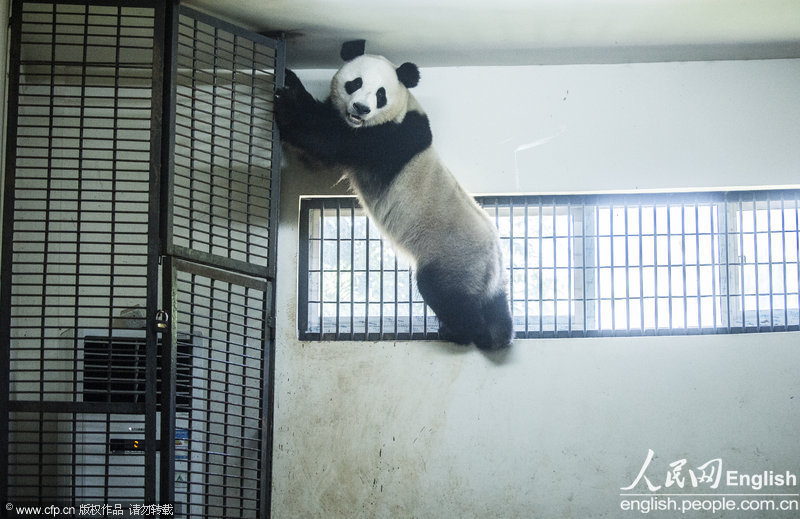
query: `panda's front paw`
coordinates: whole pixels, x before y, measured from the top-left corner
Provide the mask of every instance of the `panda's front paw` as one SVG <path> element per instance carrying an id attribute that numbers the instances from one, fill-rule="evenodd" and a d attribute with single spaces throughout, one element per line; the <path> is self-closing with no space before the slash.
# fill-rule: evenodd
<path id="1" fill-rule="evenodd" d="M 275 119 L 278 127 L 282 133 L 286 134 L 295 123 L 301 119 L 302 108 L 290 91 L 284 88 L 276 90 L 274 101 Z"/>
<path id="2" fill-rule="evenodd" d="M 315 103 L 313 96 L 307 91 L 298 77 L 292 70 L 286 68 L 285 73 L 284 86 L 276 91 L 276 96 L 283 99 L 285 103 L 288 102 L 303 106 L 311 105 Z"/>
<path id="3" fill-rule="evenodd" d="M 290 69 L 285 69 L 284 85 L 284 89 L 296 91 L 304 91 L 305 89 L 302 83 L 297 75 Z"/>
<path id="4" fill-rule="evenodd" d="M 285 74 L 284 87 L 277 89 L 275 93 L 275 107 L 276 121 L 280 130 L 286 132 L 294 123 L 302 118 L 303 114 L 309 112 L 316 102 L 312 96 L 306 90 L 297 76 L 293 71 L 286 69 Z"/>

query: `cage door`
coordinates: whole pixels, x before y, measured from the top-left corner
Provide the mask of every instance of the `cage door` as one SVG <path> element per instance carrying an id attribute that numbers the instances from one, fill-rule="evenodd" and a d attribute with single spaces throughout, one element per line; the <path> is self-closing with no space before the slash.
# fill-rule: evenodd
<path id="1" fill-rule="evenodd" d="M 183 259 L 261 278 L 273 278 L 280 146 L 274 121 L 273 95 L 275 87 L 283 82 L 283 42 L 245 31 L 182 6 L 176 25 L 177 39 L 175 47 L 174 82 L 174 156 L 170 172 L 168 221 L 166 225 L 167 254 Z"/>
<path id="2" fill-rule="evenodd" d="M 176 438 L 170 453 L 162 452 L 162 459 L 173 458 L 174 473 L 168 476 L 174 483 L 174 495 L 169 497 L 187 518 L 266 517 L 269 513 L 271 430 L 271 365 L 273 352 L 269 312 L 272 300 L 272 283 L 263 280 L 168 257 L 164 265 L 172 273 L 166 289 L 172 296 L 172 353 L 163 357 L 162 372 L 172 374 L 171 380 L 188 380 L 187 406 L 180 406 L 178 400 L 162 401 L 162 409 L 170 409 L 175 420 L 170 424 L 162 421 L 162 437 Z M 191 352 L 180 350 L 181 341 L 176 330 L 192 345 Z"/>

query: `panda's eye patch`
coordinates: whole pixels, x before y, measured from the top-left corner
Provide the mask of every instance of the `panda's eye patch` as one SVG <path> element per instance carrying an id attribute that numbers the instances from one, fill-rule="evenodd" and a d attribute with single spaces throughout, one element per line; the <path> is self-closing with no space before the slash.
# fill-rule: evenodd
<path id="1" fill-rule="evenodd" d="M 377 91 L 376 95 L 377 101 L 377 108 L 381 108 L 387 104 L 386 92 L 384 88 L 382 87 Z"/>
<path id="2" fill-rule="evenodd" d="M 345 82 L 345 90 L 349 96 L 362 87 L 363 82 L 361 78 L 357 78 L 350 81 Z"/>

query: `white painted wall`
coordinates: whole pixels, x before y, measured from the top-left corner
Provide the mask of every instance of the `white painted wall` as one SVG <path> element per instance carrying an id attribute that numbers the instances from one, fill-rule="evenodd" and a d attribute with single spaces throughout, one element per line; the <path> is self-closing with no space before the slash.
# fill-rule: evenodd
<path id="1" fill-rule="evenodd" d="M 710 189 L 745 186 L 800 185 L 800 101 L 800 60 L 770 60 L 766 61 L 741 61 L 565 66 L 436 68 L 423 69 L 420 84 L 413 92 L 430 116 L 437 150 L 453 172 L 472 193 L 576 193 L 616 191 Z M 310 81 L 309 90 L 324 98 L 333 71 L 301 71 L 302 78 Z"/>
<path id="2" fill-rule="evenodd" d="M 466 517 L 617 518 L 642 514 L 620 511 L 620 488 L 632 484 L 651 448 L 657 455 L 645 475 L 662 487 L 670 463 L 685 458 L 686 491 L 692 491 L 687 470 L 721 457 L 724 471 L 800 473 L 797 431 L 800 426 L 800 333 L 723 336 L 518 340 L 507 354 L 490 355 L 440 342 L 299 342 L 296 337 L 297 223 L 299 194 L 344 193 L 331 176 L 291 166 L 284 170 L 279 250 L 273 501 L 275 517 L 380 517 L 457 518 Z M 800 184 L 800 60 L 503 68 L 424 69 L 416 95 L 430 115 L 438 151 L 469 190 L 475 193 L 533 193 L 697 189 Z M 795 517 L 790 512 L 658 513 L 657 517 Z M 301 71 L 301 76 L 321 98 L 333 71 Z M 540 143 L 515 154 L 515 148 Z M 773 491 L 799 492 L 798 487 Z"/>

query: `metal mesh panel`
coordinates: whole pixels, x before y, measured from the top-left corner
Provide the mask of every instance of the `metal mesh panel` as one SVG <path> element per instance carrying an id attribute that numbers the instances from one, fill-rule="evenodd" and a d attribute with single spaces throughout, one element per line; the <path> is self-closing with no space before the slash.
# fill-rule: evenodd
<path id="1" fill-rule="evenodd" d="M 800 328 L 800 302 L 798 250 L 798 190 L 665 195 L 514 197 L 484 197 L 477 199 L 497 225 L 503 249 L 517 337 L 672 334 L 796 330 Z M 436 337 L 437 324 L 417 293 L 407 264 L 398 259 L 352 198 L 303 201 L 301 216 L 300 289 L 300 337 L 314 339 L 413 338 Z"/>
<path id="2" fill-rule="evenodd" d="M 71 505 L 77 515 L 102 515 L 80 507 L 94 504 L 136 509 L 163 496 L 177 517 L 263 517 L 269 513 L 269 329 L 265 316 L 273 296 L 264 283 L 197 264 L 273 278 L 276 183 L 270 97 L 283 65 L 283 45 L 176 5 L 144 1 L 15 2 L 11 86 L 20 92 L 10 102 L 8 177 L 5 188 L 2 300 L 9 312 L 0 314 L 0 386 L 9 388 L 0 399 L 0 457 L 8 453 L 9 465 L 0 470 L 0 491 L 16 504 Z M 176 321 L 157 308 L 161 288 L 164 309 L 175 306 L 172 276 L 175 255 L 195 274 L 179 278 L 178 295 L 192 294 Z M 170 105 L 171 93 L 180 101 L 174 114 Z M 160 199 L 167 203 L 166 219 L 160 215 Z"/>
<path id="3" fill-rule="evenodd" d="M 109 449 L 109 443 L 121 438 L 144 440 L 144 417 L 86 413 L 34 412 L 12 412 L 9 420 L 15 425 L 9 437 L 9 465 L 14 468 L 9 478 L 9 498 L 18 507 L 28 504 L 58 504 L 73 507 L 80 513 L 81 506 L 111 504 L 142 504 L 144 500 L 144 484 L 143 455 L 120 455 Z"/>
<path id="4" fill-rule="evenodd" d="M 13 229 L 12 307 L 12 381 L 39 380 L 38 372 L 29 371 L 34 364 L 48 373 L 65 369 L 68 380 L 74 367 L 64 363 L 63 349 L 53 341 L 82 328 L 109 328 L 124 309 L 145 305 L 146 273 L 152 71 L 152 10 L 141 9 L 44 4 L 23 4 L 22 42 Z M 44 386 L 40 392 L 56 398 L 73 398 L 60 386 L 53 391 Z M 57 359 L 47 353 L 56 346 L 60 353 Z M 104 52 L 88 51 L 94 46 L 105 48 Z"/>
<path id="5" fill-rule="evenodd" d="M 271 162 L 273 141 L 272 102 L 276 55 L 275 49 L 208 23 L 194 12 L 192 16 L 182 15 L 179 22 L 177 87 L 175 137 L 175 163 L 172 228 L 172 243 L 180 256 L 207 262 L 207 255 L 233 260 L 229 265 L 238 270 L 258 274 L 251 266 L 267 267 L 269 256 L 269 228 L 270 200 L 272 195 Z"/>
<path id="6" fill-rule="evenodd" d="M 768 193 L 757 192 L 729 198 L 723 220 L 729 232 L 723 258 L 728 271 L 727 281 L 728 289 L 723 301 L 728 319 L 726 324 L 731 328 L 742 328 L 754 331 L 798 329 L 798 307 L 800 303 L 800 283 L 799 240 L 800 196 L 797 192 L 782 193 L 778 196 L 773 196 Z"/>
<path id="7" fill-rule="evenodd" d="M 176 504 L 185 509 L 187 517 L 204 518 L 255 517 L 263 491 L 260 468 L 262 461 L 262 427 L 263 411 L 262 388 L 265 378 L 265 356 L 269 350 L 264 338 L 266 329 L 265 310 L 269 297 L 265 282 L 210 269 L 199 270 L 196 266 L 184 264 L 191 272 L 178 270 L 177 275 L 177 323 L 180 329 L 187 331 L 195 344 L 192 355 L 178 360 L 177 369 L 189 367 L 192 373 L 192 407 L 188 413 L 177 412 L 176 431 L 183 431 L 184 444 L 176 452 Z"/>
<path id="8" fill-rule="evenodd" d="M 153 74 L 154 9 L 85 4 L 16 2 L 14 15 L 19 17 L 19 66 L 16 120 L 15 159 L 8 177 L 13 189 L 13 210 L 7 212 L 4 239 L 10 240 L 10 272 L 4 282 L 10 283 L 9 378 L 8 397 L 12 411 L 9 415 L 9 499 L 53 502 L 57 497 L 83 503 L 143 499 L 144 467 L 141 459 L 131 460 L 109 454 L 108 438 L 144 418 L 107 413 L 144 412 L 143 405 L 100 403 L 84 401 L 84 356 L 82 336 L 89 329 L 109 330 L 119 325 L 126 310 L 136 314 L 145 308 L 148 279 L 147 252 Z"/>

